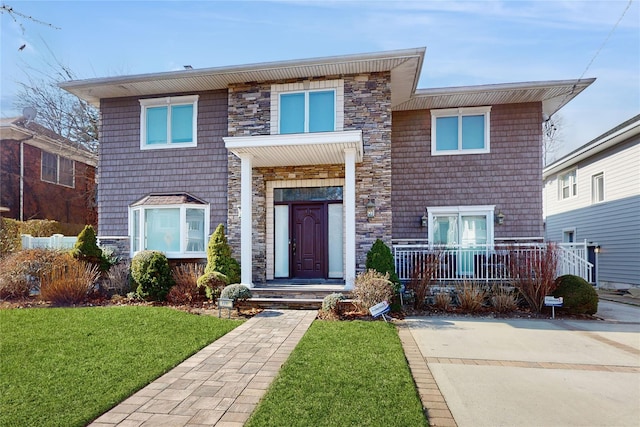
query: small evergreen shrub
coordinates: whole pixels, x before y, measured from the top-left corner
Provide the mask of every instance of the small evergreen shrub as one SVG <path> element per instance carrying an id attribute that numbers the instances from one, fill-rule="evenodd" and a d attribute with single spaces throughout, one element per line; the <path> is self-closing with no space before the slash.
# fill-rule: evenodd
<path id="1" fill-rule="evenodd" d="M 108 269 L 109 265 L 103 258 L 103 252 L 97 244 L 97 240 L 95 231 L 91 225 L 87 225 L 79 234 L 75 245 L 70 254 L 75 258 L 84 261 L 100 266 L 100 269 L 104 271 Z"/>
<path id="2" fill-rule="evenodd" d="M 323 299 L 322 306 L 322 310 L 326 312 L 332 312 L 338 314 L 339 307 L 339 303 L 346 298 L 340 293 L 333 293 L 328 295 Z"/>
<path id="3" fill-rule="evenodd" d="M 230 299 L 234 301 L 245 301 L 253 296 L 252 295 L 250 289 L 246 286 L 242 284 L 233 284 L 225 287 L 222 291 L 219 298 Z"/>
<path id="4" fill-rule="evenodd" d="M 173 270 L 173 276 L 175 284 L 170 290 L 167 296 L 167 301 L 173 304 L 190 304 L 203 301 L 205 299 L 203 289 L 198 286 L 197 281 L 203 272 L 204 266 L 198 263 L 187 263 L 176 266 Z"/>
<path id="5" fill-rule="evenodd" d="M 219 224 L 209 240 L 207 250 L 207 264 L 205 269 L 205 273 L 209 273 L 217 271 L 225 275 L 228 279 L 228 283 L 238 283 L 240 280 L 240 264 L 232 257 L 231 250 L 226 238 L 223 224 Z"/>
<path id="6" fill-rule="evenodd" d="M 134 288 L 139 296 L 147 300 L 151 300 L 164 301 L 171 287 L 174 284 L 168 260 L 164 254 L 158 251 L 141 251 L 135 255 L 131 262 L 131 276 Z"/>
<path id="7" fill-rule="evenodd" d="M 354 288 L 352 292 L 354 298 L 362 311 L 368 311 L 369 308 L 384 301 L 390 302 L 395 292 L 395 288 L 393 284 L 389 279 L 389 273 L 384 274 L 372 269 L 366 271 L 357 275 L 355 279 Z"/>
<path id="8" fill-rule="evenodd" d="M 222 290 L 229 284 L 227 276 L 217 271 L 202 274 L 197 280 L 197 287 L 204 290 L 206 296 L 209 300 L 214 301 L 219 297 Z"/>
<path id="9" fill-rule="evenodd" d="M 394 287 L 394 292 L 399 292 L 401 285 L 395 270 L 395 264 L 393 255 L 390 249 L 381 239 L 377 239 L 372 246 L 372 248 L 367 252 L 365 268 L 368 270 L 372 269 L 380 273 L 389 275 L 389 279 Z"/>
<path id="10" fill-rule="evenodd" d="M 592 315 L 596 313 L 598 308 L 598 296 L 593 286 L 581 277 L 573 275 L 564 275 L 556 279 L 557 288 L 553 292 L 553 297 L 563 297 L 563 304 L 562 308 L 573 314 L 585 314 Z"/>
<path id="11" fill-rule="evenodd" d="M 76 259 L 69 255 L 65 255 L 63 263 L 58 263 L 40 276 L 40 299 L 51 302 L 54 305 L 60 306 L 78 304 L 84 302 L 97 279 L 99 275 L 99 271 L 98 266 L 93 264 Z"/>

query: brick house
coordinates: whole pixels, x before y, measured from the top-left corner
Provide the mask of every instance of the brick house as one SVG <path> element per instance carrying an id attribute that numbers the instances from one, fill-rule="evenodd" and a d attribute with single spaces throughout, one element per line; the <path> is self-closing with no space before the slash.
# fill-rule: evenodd
<path id="1" fill-rule="evenodd" d="M 101 108 L 99 214 L 101 239 L 122 245 L 131 254 L 146 248 L 162 250 L 171 258 L 204 258 L 208 235 L 218 223 L 226 224 L 229 241 L 241 263 L 243 284 L 262 284 L 277 280 L 340 282 L 350 288 L 357 272 L 364 269 L 367 252 L 378 237 L 394 248 L 414 242 L 454 245 L 462 242 L 487 245 L 502 241 L 541 241 L 543 237 L 542 204 L 542 116 L 556 111 L 591 84 L 594 80 L 537 82 L 436 89 L 416 89 L 426 49 L 419 48 L 375 53 L 66 82 L 60 86 Z"/>
<path id="2" fill-rule="evenodd" d="M 0 120 L 0 203 L 2 216 L 18 220 L 41 219 L 55 220 L 61 223 L 80 225 L 91 224 L 97 226 L 97 214 L 95 204 L 95 173 L 97 159 L 95 155 L 82 147 L 33 122 L 26 122 L 24 118 L 13 118 Z"/>

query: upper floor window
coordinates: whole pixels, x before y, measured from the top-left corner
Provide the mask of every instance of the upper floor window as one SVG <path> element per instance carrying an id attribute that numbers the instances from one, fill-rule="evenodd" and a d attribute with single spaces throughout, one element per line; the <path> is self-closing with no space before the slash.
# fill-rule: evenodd
<path id="1" fill-rule="evenodd" d="M 195 147 L 197 143 L 197 111 L 198 95 L 145 99 L 140 99 L 141 109 L 141 149 L 153 149 L 187 147 Z"/>
<path id="2" fill-rule="evenodd" d="M 559 200 L 563 200 L 577 195 L 577 189 L 576 170 L 573 170 L 564 174 L 563 174 L 558 177 L 559 191 Z"/>
<path id="3" fill-rule="evenodd" d="M 342 131 L 344 123 L 344 80 L 319 80 L 281 84 L 274 84 L 271 88 L 271 134 L 286 134 Z"/>
<path id="4" fill-rule="evenodd" d="M 74 170 L 75 164 L 74 160 L 59 156 L 58 155 L 42 151 L 41 160 L 41 180 L 52 183 L 70 187 L 74 187 L 75 182 L 74 177 Z"/>
<path id="5" fill-rule="evenodd" d="M 604 201 L 604 173 L 599 173 L 592 176 L 592 203 L 598 203 Z"/>
<path id="6" fill-rule="evenodd" d="M 432 121 L 431 126 L 431 155 L 471 154 L 489 153 L 490 119 L 490 107 L 471 107 L 469 108 L 459 108 L 435 110 L 431 110 Z"/>

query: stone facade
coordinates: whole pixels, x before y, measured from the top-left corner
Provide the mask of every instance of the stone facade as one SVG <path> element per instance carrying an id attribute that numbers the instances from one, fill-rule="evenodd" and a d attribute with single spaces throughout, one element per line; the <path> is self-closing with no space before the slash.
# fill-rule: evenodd
<path id="1" fill-rule="evenodd" d="M 363 134 L 363 161 L 356 165 L 356 261 L 358 271 L 363 270 L 367 252 L 378 237 L 391 244 L 391 99 L 390 72 L 349 76 L 326 76 L 327 80 L 343 79 L 344 83 L 344 130 L 361 130 Z M 344 164 L 300 167 L 268 168 L 253 168 L 253 283 L 263 283 L 266 279 L 266 181 L 345 178 Z M 261 84 L 232 85 L 229 89 L 229 107 L 228 136 L 270 135 L 270 84 L 293 83 L 288 80 Z M 240 184 L 241 162 L 234 154 L 228 154 L 228 238 L 236 257 L 240 257 L 240 222 L 238 214 L 240 203 Z M 377 216 L 369 221 L 366 217 L 366 205 L 369 199 L 375 199 Z"/>

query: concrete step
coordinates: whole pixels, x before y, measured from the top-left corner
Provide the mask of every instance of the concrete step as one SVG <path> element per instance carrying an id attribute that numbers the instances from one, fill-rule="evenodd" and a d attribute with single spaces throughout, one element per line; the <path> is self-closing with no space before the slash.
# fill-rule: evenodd
<path id="1" fill-rule="evenodd" d="M 254 297 L 242 303 L 245 306 L 254 308 L 273 309 L 287 309 L 310 310 L 319 310 L 322 306 L 322 299 L 312 298 L 266 298 Z"/>
<path id="2" fill-rule="evenodd" d="M 283 286 L 255 287 L 251 289 L 252 297 L 257 298 L 298 299 L 316 299 L 321 301 L 328 295 L 334 293 L 342 293 L 346 298 L 350 298 L 350 292 L 343 290 L 343 286 L 329 286 L 307 285 L 301 285 L 299 286 Z"/>

